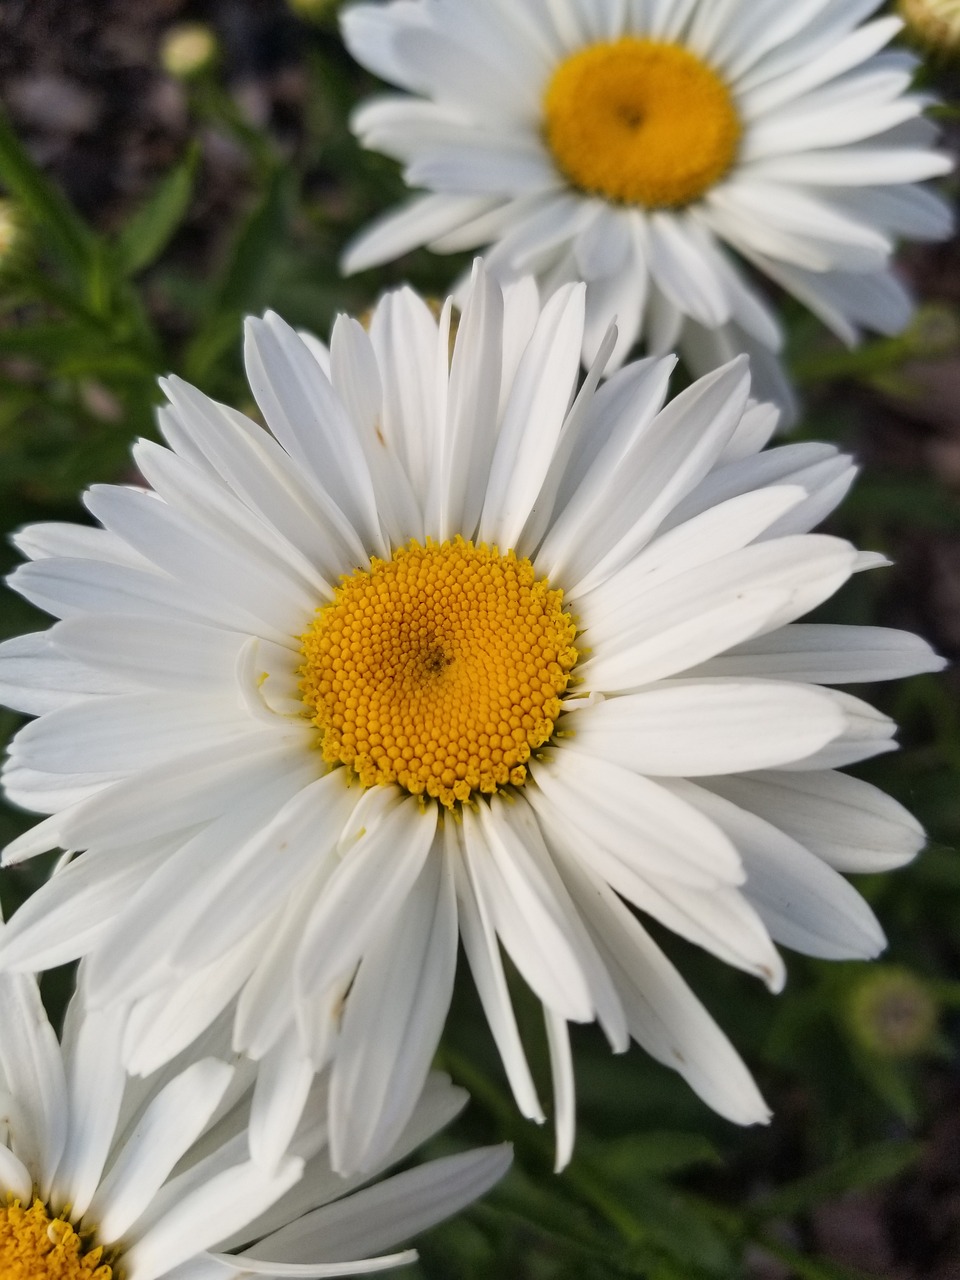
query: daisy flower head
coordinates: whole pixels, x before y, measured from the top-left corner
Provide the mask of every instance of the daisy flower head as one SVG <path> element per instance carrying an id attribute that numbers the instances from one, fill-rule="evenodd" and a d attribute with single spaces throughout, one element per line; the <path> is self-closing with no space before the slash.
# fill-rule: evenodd
<path id="1" fill-rule="evenodd" d="M 510 1165 L 509 1147 L 483 1149 L 431 1162 L 365 1187 L 362 1179 L 344 1180 L 330 1169 L 322 1104 L 325 1082 L 318 1078 L 287 1155 L 270 1170 L 250 1160 L 245 1134 L 253 1076 L 252 1063 L 232 1059 L 222 1020 L 194 1048 L 146 1080 L 131 1080 L 121 1064 L 125 1011 L 90 1011 L 79 992 L 69 1006 L 61 1043 L 50 1026 L 32 975 L 2 974 L 0 980 L 3 1041 L 0 1050 L 0 1274 L 7 1280 L 230 1280 L 257 1274 L 271 1279 L 352 1276 L 384 1271 L 415 1260 L 416 1252 L 378 1253 L 459 1211 L 491 1187 Z M 457 1115 L 467 1096 L 437 1073 L 430 1077 L 401 1138 L 382 1166 L 400 1161 Z"/>
<path id="2" fill-rule="evenodd" d="M 822 957 L 873 956 L 884 941 L 870 910 L 838 872 L 884 869 L 909 859 L 923 843 L 919 826 L 892 800 L 835 768 L 891 748 L 894 725 L 855 697 L 822 686 L 939 668 L 924 642 L 896 631 L 794 624 L 873 559 L 809 529 L 839 501 L 854 475 L 850 460 L 828 445 L 802 444 L 761 453 L 777 411 L 751 400 L 748 363 L 742 355 L 667 401 L 673 359 L 647 359 L 600 380 L 616 331 L 580 386 L 585 287 L 565 285 L 542 304 L 532 279 L 503 289 L 478 266 L 453 339 L 449 299 L 439 317 L 408 288 L 382 298 L 368 328 L 340 316 L 329 349 L 271 316 L 247 322 L 246 373 L 268 430 L 173 378 L 159 422 L 169 447 L 142 441 L 134 455 L 148 488 L 94 486 L 85 501 L 102 528 L 54 524 L 23 529 L 13 587 L 61 621 L 0 647 L 2 697 L 37 718 L 14 737 L 3 781 L 12 801 L 49 816 L 5 849 L 7 864 L 56 847 L 78 853 L 16 912 L 0 937 L 0 969 L 43 968 L 85 955 L 92 1007 L 132 1004 L 123 1061 L 137 1075 L 154 1070 L 222 1014 L 232 1017 L 234 1049 L 262 1063 L 252 1120 L 253 1150 L 267 1165 L 279 1160 L 315 1070 L 330 1064 L 330 1158 L 340 1172 L 366 1169 L 388 1150 L 417 1100 L 450 1004 L 459 936 L 516 1098 L 526 1116 L 543 1119 L 505 983 L 501 945 L 543 1004 L 553 1061 L 561 1164 L 573 1143 L 573 1082 L 567 1023 L 597 1020 L 617 1051 L 633 1039 L 680 1072 L 719 1113 L 746 1124 L 768 1114 L 743 1064 L 626 903 L 778 989 L 784 970 L 773 940 Z"/>
<path id="3" fill-rule="evenodd" d="M 362 144 L 401 161 L 407 182 L 422 193 L 361 235 L 346 252 L 344 270 L 361 271 L 423 245 L 441 254 L 488 245 L 486 263 L 504 281 L 533 272 L 547 293 L 568 280 L 587 281 L 584 362 L 591 363 L 614 316 L 620 333 L 611 364 L 617 365 L 639 338 L 653 355 L 680 349 L 692 372 L 703 373 L 743 350 L 751 354 L 757 391 L 788 405 L 792 396 L 775 354 L 781 346 L 781 326 L 744 263 L 795 296 L 849 344 L 866 328 L 894 334 L 906 326 L 913 304 L 889 267 L 895 236 L 936 239 L 950 234 L 949 207 L 918 182 L 949 171 L 952 162 L 931 146 L 936 130 L 920 117 L 926 99 L 908 91 L 915 60 L 906 52 L 880 52 L 902 24 L 893 16 L 865 23 L 882 0 L 822 0 L 790 5 L 778 0 L 524 0 L 477 5 L 470 0 L 394 0 L 348 8 L 341 19 L 346 43 L 357 61 L 406 94 L 375 98 L 357 109 L 352 125 Z"/>

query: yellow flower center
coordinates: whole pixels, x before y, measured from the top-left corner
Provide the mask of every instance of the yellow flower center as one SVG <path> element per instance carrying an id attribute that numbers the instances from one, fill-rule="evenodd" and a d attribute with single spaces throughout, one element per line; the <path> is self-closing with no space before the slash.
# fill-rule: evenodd
<path id="1" fill-rule="evenodd" d="M 370 566 L 343 578 L 332 603 L 319 609 L 315 621 L 302 638 L 301 694 L 314 722 L 321 730 L 324 759 L 352 767 L 363 786 L 395 783 L 414 794 L 431 796 L 450 809 L 476 792 L 491 793 L 508 784 L 521 785 L 526 779 L 525 761 L 550 738 L 577 655 L 574 622 L 563 610 L 563 594 L 536 577 L 530 561 L 458 538 L 442 544 L 413 542 L 395 552 L 390 561 L 373 558 Z"/>
<path id="2" fill-rule="evenodd" d="M 717 74 L 685 48 L 673 44 L 627 36 L 615 42 L 594 44 L 579 51 L 558 65 L 544 97 L 545 136 L 558 168 L 575 187 L 617 201 L 654 208 L 683 206 L 696 199 L 725 175 L 735 160 L 742 128 L 730 91 Z"/>
<path id="3" fill-rule="evenodd" d="M 15 1199 L 0 1208 L 0 1279 L 5 1280 L 109 1280 L 116 1275 L 111 1267 L 102 1261 L 103 1250 L 100 1246 L 89 1248 L 68 1220 L 50 1214 L 43 1202 L 37 1198 L 28 1210 Z"/>

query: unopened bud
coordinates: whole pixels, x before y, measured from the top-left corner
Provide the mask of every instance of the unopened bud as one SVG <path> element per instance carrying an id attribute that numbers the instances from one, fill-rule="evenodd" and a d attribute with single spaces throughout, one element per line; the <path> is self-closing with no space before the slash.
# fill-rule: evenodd
<path id="1" fill-rule="evenodd" d="M 161 65 L 168 74 L 179 79 L 192 79 L 211 69 L 218 61 L 219 49 L 215 33 L 206 24 L 189 22 L 175 25 L 166 31 L 161 39 L 160 50 Z"/>
<path id="2" fill-rule="evenodd" d="M 16 205 L 9 199 L 0 199 L 0 266 L 8 263 L 13 255 L 22 243 L 23 227 Z"/>
<path id="3" fill-rule="evenodd" d="M 960 0 L 898 0 L 898 10 L 907 25 L 909 32 L 931 49 L 949 55 L 960 53 Z"/>
<path id="4" fill-rule="evenodd" d="M 940 303 L 932 302 L 919 307 L 903 337 L 921 358 L 930 358 L 952 354 L 960 348 L 960 320 L 951 306 Z"/>
<path id="5" fill-rule="evenodd" d="M 867 972 L 848 995 L 847 1010 L 849 1030 L 862 1046 L 877 1055 L 889 1058 L 908 1058 L 923 1052 L 931 1046 L 938 1020 L 938 1009 L 936 1001 L 925 984 L 908 970 L 881 965 Z"/>

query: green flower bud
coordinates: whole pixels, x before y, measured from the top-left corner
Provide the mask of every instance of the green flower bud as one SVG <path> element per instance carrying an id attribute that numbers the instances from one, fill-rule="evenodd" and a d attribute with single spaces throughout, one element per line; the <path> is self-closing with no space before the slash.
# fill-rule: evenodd
<path id="1" fill-rule="evenodd" d="M 175 78 L 185 80 L 196 78 L 214 67 L 219 59 L 219 48 L 215 32 L 204 23 L 187 22 L 175 25 L 167 30 L 162 37 L 160 47 L 160 62 L 165 71 Z"/>
<path id="2" fill-rule="evenodd" d="M 854 1039 L 864 1048 L 879 1056 L 890 1058 L 906 1058 L 918 1055 L 930 1047 L 938 1022 L 937 1003 L 925 984 L 908 970 L 888 966 L 879 966 L 867 971 L 848 994 L 845 1009 L 847 1026 Z"/>

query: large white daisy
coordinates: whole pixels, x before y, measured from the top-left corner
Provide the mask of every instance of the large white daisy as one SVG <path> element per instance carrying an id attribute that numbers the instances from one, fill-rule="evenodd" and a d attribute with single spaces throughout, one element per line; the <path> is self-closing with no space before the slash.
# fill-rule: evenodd
<path id="1" fill-rule="evenodd" d="M 345 39 L 357 61 L 410 95 L 375 98 L 358 109 L 352 123 L 362 143 L 402 161 L 409 184 L 426 192 L 361 235 L 345 255 L 345 270 L 360 271 L 424 244 L 441 253 L 490 245 L 485 261 L 504 281 L 534 272 L 546 291 L 579 278 L 588 282 L 584 359 L 592 361 L 612 317 L 621 331 L 612 364 L 618 363 L 640 336 L 656 355 L 680 347 L 692 369 L 704 373 L 743 349 L 753 356 L 755 387 L 784 400 L 790 397 L 775 357 L 782 337 L 775 313 L 742 269 L 743 260 L 801 300 L 848 343 L 864 328 L 898 333 L 910 319 L 911 301 L 889 266 L 895 236 L 938 239 L 951 230 L 949 207 L 917 182 L 949 171 L 951 160 L 932 149 L 934 127 L 919 118 L 926 99 L 908 92 L 915 60 L 905 52 L 880 52 L 902 24 L 892 16 L 859 25 L 883 0 L 489 0 L 396 0 L 347 9 L 342 20 Z"/>
<path id="2" fill-rule="evenodd" d="M 150 488 L 96 486 L 85 499 L 102 529 L 56 524 L 24 529 L 16 541 L 33 562 L 15 571 L 11 585 L 62 622 L 0 646 L 2 696 L 38 718 L 15 736 L 3 780 L 13 802 L 51 815 L 6 849 L 7 864 L 55 847 L 79 852 L 13 916 L 0 939 L 0 967 L 42 968 L 88 954 L 90 999 L 98 1009 L 133 1000 L 123 1059 L 133 1073 L 153 1071 L 235 1001 L 233 1047 L 263 1062 L 254 1111 L 254 1149 L 266 1163 L 279 1159 L 315 1070 L 331 1061 L 330 1138 L 334 1168 L 351 1172 L 379 1161 L 409 1118 L 440 1036 L 453 987 L 458 932 L 518 1103 L 527 1117 L 543 1118 L 508 998 L 500 945 L 542 1001 L 553 1057 L 561 1164 L 573 1143 L 573 1088 L 567 1022 L 599 1021 L 616 1051 L 634 1037 L 727 1117 L 747 1124 L 768 1115 L 747 1070 L 626 903 L 778 989 L 785 974 L 772 939 L 817 956 L 870 957 L 884 944 L 871 910 L 837 872 L 882 870 L 909 859 L 923 843 L 919 826 L 891 799 L 834 768 L 892 748 L 893 723 L 853 697 L 820 686 L 935 669 L 941 664 L 923 641 L 895 631 L 793 624 L 871 560 L 842 540 L 807 533 L 841 498 L 855 470 L 833 447 L 807 443 L 757 454 L 775 426 L 776 410 L 750 402 L 748 364 L 742 356 L 665 403 L 673 359 L 634 363 L 599 384 L 614 332 L 577 393 L 584 324 L 584 286 L 564 286 L 541 307 L 531 280 L 503 292 L 479 267 L 451 348 L 451 303 L 438 319 L 409 289 L 385 297 L 365 328 L 341 316 L 328 351 L 271 316 L 247 324 L 246 371 L 269 431 L 172 378 L 159 421 L 170 448 L 143 441 L 135 459 Z"/>
<path id="3" fill-rule="evenodd" d="M 223 1280 L 260 1275 L 268 1279 L 346 1276 L 380 1272 L 414 1260 L 414 1251 L 370 1257 L 459 1211 L 494 1184 L 510 1163 L 509 1147 L 492 1148 L 441 1159 L 361 1189 L 362 1178 L 346 1181 L 331 1170 L 326 1145 L 325 1078 L 318 1078 L 288 1154 L 271 1170 L 250 1160 L 246 1132 L 253 1069 L 247 1060 L 229 1063 L 229 1038 L 220 1024 L 194 1050 L 143 1082 L 129 1079 L 120 1063 L 125 1011 L 89 1011 L 81 991 L 70 1004 L 61 1045 L 48 1021 L 32 975 L 0 974 L 0 1269 L 3 1280 Z M 453 1118 L 467 1099 L 445 1076 L 431 1076 L 402 1137 L 383 1165 L 399 1161 Z"/>

